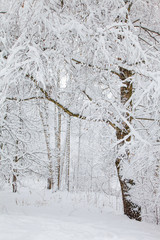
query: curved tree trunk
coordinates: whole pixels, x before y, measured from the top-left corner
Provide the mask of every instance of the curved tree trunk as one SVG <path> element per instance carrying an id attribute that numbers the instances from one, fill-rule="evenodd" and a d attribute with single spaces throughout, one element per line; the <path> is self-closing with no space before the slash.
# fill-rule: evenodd
<path id="1" fill-rule="evenodd" d="M 122 168 L 123 168 L 122 164 L 122 160 L 130 161 L 130 154 L 129 149 L 126 149 L 126 153 L 125 156 L 121 154 L 117 157 L 116 162 L 116 167 L 119 180 L 121 188 L 123 205 L 124 209 L 124 214 L 128 216 L 129 218 L 141 221 L 141 207 L 136 204 L 132 202 L 131 197 L 129 192 L 131 188 L 135 185 L 134 181 L 131 179 L 125 179 L 122 175 Z M 126 104 L 128 112 L 126 113 L 124 115 L 126 119 L 130 124 L 132 120 L 132 118 L 129 113 L 132 109 L 132 93 L 133 89 L 132 82 L 131 78 L 133 74 L 132 72 L 126 69 L 122 68 L 120 68 L 120 78 L 123 84 L 121 88 L 121 102 L 124 106 Z M 128 127 L 127 123 L 122 122 L 122 128 L 117 128 L 116 134 L 117 140 L 121 140 L 121 142 L 118 146 L 118 151 L 120 150 L 122 146 L 124 146 L 125 142 L 129 142 L 131 141 L 130 130 L 129 125 Z"/>

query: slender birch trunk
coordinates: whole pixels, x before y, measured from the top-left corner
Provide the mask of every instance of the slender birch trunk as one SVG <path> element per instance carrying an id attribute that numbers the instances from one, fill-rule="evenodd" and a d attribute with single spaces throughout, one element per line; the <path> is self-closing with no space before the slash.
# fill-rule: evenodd
<path id="1" fill-rule="evenodd" d="M 77 178 L 76 181 L 77 179 L 76 184 L 76 188 L 79 189 L 79 177 L 80 163 L 81 148 L 81 124 L 82 124 L 80 119 L 79 128 L 79 133 L 78 148 L 78 157 L 77 161 L 78 159 L 77 164 Z"/>
<path id="2" fill-rule="evenodd" d="M 19 147 L 18 149 L 19 140 L 17 139 L 15 143 L 15 155 L 13 161 L 13 165 L 14 165 L 13 169 L 12 184 L 12 188 L 14 193 L 18 192 L 17 191 L 17 182 L 18 174 L 17 167 L 18 159 Z M 18 131 L 20 135 L 22 132 L 22 122 L 21 117 L 22 113 L 21 106 L 21 100 L 18 104 L 18 117 L 19 117 L 17 125 L 18 125 Z M 19 90 L 18 91 L 19 93 Z"/>
<path id="3" fill-rule="evenodd" d="M 69 115 L 67 123 L 67 142 L 66 157 L 66 165 L 67 167 L 66 166 L 67 181 L 67 190 L 69 193 L 70 189 L 70 131 L 71 119 Z"/>
<path id="4" fill-rule="evenodd" d="M 61 113 L 60 109 L 55 106 L 54 124 L 55 140 L 55 170 L 57 185 L 57 190 L 60 190 L 61 180 Z"/>
<path id="5" fill-rule="evenodd" d="M 40 102 L 39 105 L 39 112 L 43 127 L 43 129 L 45 140 L 47 152 L 48 162 L 48 172 L 47 185 L 47 189 L 53 189 L 54 187 L 54 171 L 52 159 L 52 156 L 50 144 L 50 135 L 49 131 L 48 116 L 49 118 L 48 113 L 48 102 L 44 100 L 44 112 L 43 114 L 40 108 Z"/>

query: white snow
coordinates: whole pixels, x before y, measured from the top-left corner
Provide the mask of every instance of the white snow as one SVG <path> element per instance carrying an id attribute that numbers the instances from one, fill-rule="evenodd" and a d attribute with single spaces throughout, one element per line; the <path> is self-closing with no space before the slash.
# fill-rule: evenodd
<path id="1" fill-rule="evenodd" d="M 155 225 L 144 223 L 140 223 L 129 219 L 125 216 L 114 213 L 109 209 L 103 209 L 103 212 L 95 207 L 88 207 L 83 201 L 79 202 L 78 197 L 71 198 L 69 194 L 59 193 L 52 194 L 43 190 L 36 193 L 24 193 L 18 194 L 8 193 L 4 191 L 0 191 L 0 240 L 91 240 L 117 240 L 160 240 L 160 228 Z"/>

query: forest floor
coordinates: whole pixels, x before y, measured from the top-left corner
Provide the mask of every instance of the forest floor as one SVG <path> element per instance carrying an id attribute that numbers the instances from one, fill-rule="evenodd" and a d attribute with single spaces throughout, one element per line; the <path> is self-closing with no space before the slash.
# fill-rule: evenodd
<path id="1" fill-rule="evenodd" d="M 46 191 L 46 190 L 34 192 L 29 191 L 27 192 L 23 191 L 15 194 L 2 189 L 0 192 L 0 240 L 113 240 L 159 240 L 160 238 L 160 227 L 155 225 L 137 222 L 129 219 L 121 214 L 113 212 L 112 208 L 106 207 L 103 210 L 94 206 L 87 205 L 82 197 L 74 195 L 74 199 L 70 194 L 64 193 L 51 193 Z"/>

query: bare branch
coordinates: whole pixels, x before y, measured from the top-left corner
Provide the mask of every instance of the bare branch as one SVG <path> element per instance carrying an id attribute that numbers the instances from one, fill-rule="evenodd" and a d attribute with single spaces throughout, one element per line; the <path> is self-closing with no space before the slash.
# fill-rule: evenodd
<path id="1" fill-rule="evenodd" d="M 160 120 L 153 119 L 151 118 L 147 118 L 137 117 L 134 119 L 138 120 L 151 121 L 158 121 L 159 123 Z"/>
<path id="2" fill-rule="evenodd" d="M 85 90 L 83 91 L 82 91 L 89 100 L 92 101 L 92 98 L 87 94 Z"/>
<path id="3" fill-rule="evenodd" d="M 133 24 L 139 21 L 141 19 L 135 19 L 137 20 L 133 21 Z"/>
<path id="4" fill-rule="evenodd" d="M 93 64 L 88 64 L 84 62 L 77 60 L 73 58 L 72 57 L 72 61 L 73 61 L 77 64 L 79 64 L 83 66 L 87 66 L 91 68 L 100 70 L 109 71 L 113 74 L 118 76 L 119 78 L 120 76 L 121 75 L 117 72 L 113 70 L 110 70 L 106 68 L 103 68 L 103 69 L 97 66 L 91 65 Z"/>
<path id="5" fill-rule="evenodd" d="M 36 79 L 33 78 L 33 76 L 31 76 L 28 74 L 27 73 L 26 77 L 31 79 L 32 83 L 33 81 L 39 89 L 44 95 L 47 100 L 53 103 L 61 109 L 67 114 L 72 117 L 75 117 L 83 120 L 87 120 L 87 117 L 82 115 L 78 113 L 75 113 L 70 110 L 66 107 L 64 106 L 56 100 L 50 97 L 50 94 L 49 96 L 48 92 L 38 85 Z M 90 118 L 91 121 L 100 122 L 104 122 L 108 124 L 113 128 L 116 130 L 119 128 L 113 123 L 109 120 L 103 119 L 92 119 Z M 88 96 L 90 99 L 91 102 L 91 98 Z M 34 99 L 34 97 L 30 98 L 33 99 Z M 30 99 L 25 99 L 28 100 Z"/>
<path id="6" fill-rule="evenodd" d="M 138 38 L 147 44 L 152 47 L 156 50 L 158 51 L 158 49 L 154 46 L 142 38 L 140 37 L 138 37 Z"/>
<path id="7" fill-rule="evenodd" d="M 7 97 L 6 100 L 15 101 L 20 101 L 18 102 L 24 101 L 28 101 L 36 99 L 44 99 L 44 97 L 34 97 L 19 99 L 21 98 L 16 98 L 12 97 L 12 98 Z"/>
<path id="8" fill-rule="evenodd" d="M 137 25 L 133 27 L 137 27 L 143 29 L 144 31 L 153 33 L 159 36 L 160 36 L 160 33 L 154 30 L 152 30 L 146 27 L 144 27 L 140 25 Z"/>

